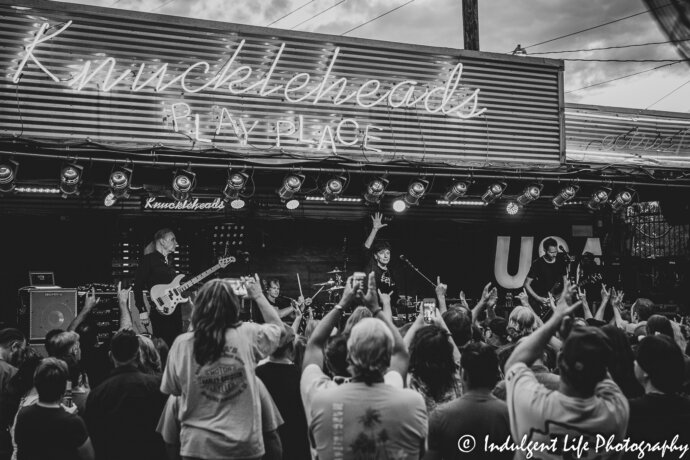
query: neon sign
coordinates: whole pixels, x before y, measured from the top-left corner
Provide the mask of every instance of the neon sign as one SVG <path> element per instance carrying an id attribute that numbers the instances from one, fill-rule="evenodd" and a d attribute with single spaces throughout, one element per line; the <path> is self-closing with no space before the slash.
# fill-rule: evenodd
<path id="1" fill-rule="evenodd" d="M 219 198 L 217 198 L 212 201 L 200 201 L 197 197 L 197 199 L 186 200 L 177 202 L 168 200 L 162 201 L 155 197 L 149 197 L 144 200 L 142 204 L 144 210 L 177 211 L 207 211 L 222 210 L 226 208 L 225 203 Z"/>
<path id="2" fill-rule="evenodd" d="M 347 102 L 352 102 L 362 108 L 371 108 L 382 104 L 394 108 L 411 108 L 420 104 L 430 114 L 442 114 L 460 119 L 471 119 L 486 113 L 486 108 L 478 108 L 479 88 L 467 94 L 460 86 L 463 69 L 462 63 L 458 63 L 451 71 L 444 85 L 422 88 L 417 80 L 405 80 L 395 83 L 386 90 L 380 80 L 372 79 L 353 84 L 346 77 L 336 78 L 332 73 L 340 52 L 340 47 L 335 48 L 326 71 L 321 76 L 303 72 L 292 75 L 284 85 L 271 81 L 286 45 L 282 43 L 269 69 L 250 83 L 253 76 L 259 74 L 258 70 L 248 65 L 240 65 L 233 69 L 246 42 L 243 38 L 236 47 L 232 55 L 220 70 L 211 75 L 212 65 L 205 61 L 198 61 L 175 73 L 170 72 L 168 63 L 161 64 L 153 70 L 151 63 L 140 63 L 136 72 L 125 66 L 118 66 L 118 60 L 109 56 L 99 62 L 86 59 L 74 75 L 66 81 L 67 85 L 77 91 L 81 91 L 90 84 L 98 85 L 101 91 L 108 92 L 118 88 L 126 88 L 135 93 L 152 87 L 157 93 L 178 84 L 185 93 L 193 94 L 206 90 L 218 91 L 222 89 L 233 95 L 241 95 L 256 91 L 260 97 L 277 95 L 292 103 L 308 102 L 314 105 L 324 102 L 339 106 Z M 34 54 L 42 44 L 57 37 L 71 26 L 71 20 L 49 33 L 50 23 L 43 23 L 31 41 L 25 48 L 20 62 L 11 81 L 18 84 L 22 73 L 30 61 L 55 82 L 60 83 L 60 79 Z M 208 78 L 201 85 L 196 81 L 200 74 Z M 146 70 L 153 71 L 153 75 L 144 80 Z"/>

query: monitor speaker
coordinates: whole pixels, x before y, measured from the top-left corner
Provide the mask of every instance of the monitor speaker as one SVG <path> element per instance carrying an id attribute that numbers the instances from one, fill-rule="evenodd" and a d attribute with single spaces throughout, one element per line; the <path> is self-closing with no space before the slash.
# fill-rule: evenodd
<path id="1" fill-rule="evenodd" d="M 44 339 L 46 333 L 53 329 L 61 329 L 66 330 L 71 321 L 77 316 L 77 289 L 42 289 L 40 290 L 33 290 L 29 292 L 29 340 L 39 340 Z"/>

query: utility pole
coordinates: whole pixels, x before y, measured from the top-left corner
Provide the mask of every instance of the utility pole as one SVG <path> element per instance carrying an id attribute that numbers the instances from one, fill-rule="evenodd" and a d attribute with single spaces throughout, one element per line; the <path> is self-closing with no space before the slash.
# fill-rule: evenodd
<path id="1" fill-rule="evenodd" d="M 474 50 L 479 51 L 479 34 L 478 11 L 478 0 L 462 0 L 463 31 L 464 45 L 464 49 L 469 50 Z"/>

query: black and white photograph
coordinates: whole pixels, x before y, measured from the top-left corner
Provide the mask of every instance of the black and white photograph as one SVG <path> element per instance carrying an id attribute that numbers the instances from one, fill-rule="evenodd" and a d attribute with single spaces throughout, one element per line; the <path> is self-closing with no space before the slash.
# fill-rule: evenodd
<path id="1" fill-rule="evenodd" d="M 690 0 L 0 0 L 0 460 L 678 460 L 690 457 Z"/>

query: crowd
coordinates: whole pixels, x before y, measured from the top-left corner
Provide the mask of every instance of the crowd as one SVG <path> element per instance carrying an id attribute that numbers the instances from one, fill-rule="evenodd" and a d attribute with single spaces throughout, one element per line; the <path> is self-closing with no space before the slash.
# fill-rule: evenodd
<path id="1" fill-rule="evenodd" d="M 379 291 L 373 271 L 364 286 L 348 278 L 340 302 L 318 322 L 298 315 L 293 325 L 285 325 L 262 291 L 257 277 L 245 279 L 247 291 L 264 318 L 263 324 L 240 321 L 240 302 L 227 280 L 207 281 L 196 295 L 189 331 L 177 337 L 169 350 L 164 341 L 137 334 L 128 310 L 129 291 L 120 290 L 121 329 L 108 343 L 99 345 L 87 315 L 97 302 L 93 293 L 88 296 L 84 310 L 66 330 L 50 331 L 45 340 L 46 357 L 38 356 L 18 329 L 0 330 L 0 459 L 36 460 L 59 459 L 149 460 L 166 459 L 318 459 L 595 458 L 661 458 L 660 446 L 669 446 L 663 458 L 681 458 L 681 446 L 690 444 L 689 356 L 682 326 L 657 313 L 653 302 L 638 298 L 629 310 L 623 306 L 623 294 L 602 287 L 602 302 L 594 312 L 583 293 L 568 285 L 551 303 L 552 315 L 543 322 L 525 299 L 504 317 L 496 313 L 497 291 L 487 284 L 476 305 L 446 303 L 446 284 L 437 284 L 437 313 L 398 327 L 393 318 L 390 295 Z"/>

